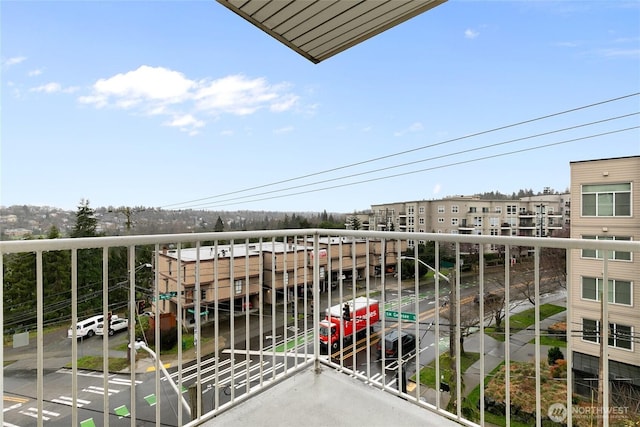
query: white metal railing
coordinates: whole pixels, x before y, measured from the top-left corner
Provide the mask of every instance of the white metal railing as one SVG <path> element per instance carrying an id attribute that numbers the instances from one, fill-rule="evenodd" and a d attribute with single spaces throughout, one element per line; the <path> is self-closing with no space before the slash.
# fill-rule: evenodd
<path id="1" fill-rule="evenodd" d="M 5 339 L 24 340 L 23 330 L 36 331 L 25 347 L 4 348 L 0 361 L 32 360 L 36 387 L 29 396 L 13 390 L 15 380 L 5 381 L 6 370 L 0 381 L 4 394 L 35 404 L 28 420 L 42 426 L 56 414 L 58 422 L 74 425 L 108 424 L 129 416 L 132 427 L 139 421 L 177 425 L 200 425 L 301 370 L 325 365 L 352 375 L 392 395 L 398 395 L 428 410 L 469 425 L 486 423 L 485 387 L 479 387 L 479 401 L 469 403 L 463 385 L 460 344 L 467 333 L 462 312 L 471 292 L 484 296 L 489 277 L 501 276 L 504 307 L 505 408 L 511 408 L 512 335 L 509 314 L 515 300 L 511 261 L 488 274 L 484 261 L 477 264 L 477 270 L 465 274 L 460 261 L 445 271 L 440 262 L 447 257 L 484 260 L 490 248 L 500 247 L 501 258 L 509 260 L 524 247 L 532 265 L 534 301 L 541 302 L 547 271 L 540 264 L 542 251 L 548 248 L 566 249 L 566 278 L 571 279 L 573 252 L 583 249 L 630 252 L 634 261 L 640 254 L 640 243 L 629 241 L 591 240 L 312 229 L 16 241 L 0 242 L 3 302 L 1 313 Z M 153 356 L 152 361 L 130 357 L 127 390 L 117 394 L 109 392 L 113 375 L 91 374 L 100 377 L 103 394 L 89 412 L 82 397 L 86 374 L 77 360 L 88 352 L 90 340 L 70 339 L 66 354 L 49 338 L 58 331 L 44 318 L 53 308 L 48 305 L 46 285 L 51 267 L 43 257 L 52 252 L 68 254 L 69 295 L 66 307 L 56 307 L 76 338 L 76 325 L 86 301 L 82 254 L 85 249 L 98 249 L 101 254 L 100 313 L 106 317 L 113 310 L 110 280 L 113 252 L 124 251 L 129 266 L 152 264 L 154 277 L 150 297 L 156 305 L 153 341 L 161 343 L 160 297 L 166 295 L 165 271 L 159 271 L 161 253 L 170 245 L 175 250 L 177 295 L 167 304 L 176 315 L 178 344 L 192 335 L 197 338 L 194 350 L 178 345 L 175 356 L 152 350 L 147 343 L 136 343 L 136 329 L 130 326 L 126 340 L 131 348 L 140 347 Z M 379 301 L 380 321 L 372 324 L 369 315 L 363 335 L 340 341 L 338 351 L 321 351 L 318 325 L 333 304 L 341 306 L 358 297 Z M 8 335 L 8 328 L 16 329 L 5 285 L 14 285 L 18 255 L 33 259 L 31 289 L 35 303 L 35 321 Z M 420 260 L 417 248 L 406 249 L 407 241 L 435 241 L 433 279 L 420 281 L 416 262 L 412 279 L 403 279 L 402 260 Z M 542 404 L 540 302 L 534 309 L 535 399 L 534 422 L 540 426 L 547 413 Z M 196 247 L 193 323 L 183 316 L 186 299 L 186 264 L 180 253 Z M 451 332 L 453 336 L 456 375 L 452 382 L 441 379 L 440 346 Z M 56 403 L 45 384 L 62 381 L 51 377 L 52 370 L 68 366 L 70 394 L 64 403 Z M 572 299 L 579 288 L 568 283 L 564 292 L 567 309 L 567 364 L 572 367 L 572 336 L 581 333 L 581 327 L 572 324 Z M 395 355 L 387 357 L 386 331 L 409 332 L 416 338 L 416 350 L 407 354 L 401 341 Z M 135 283 L 141 269 L 128 267 L 126 316 L 139 322 L 136 304 L 140 290 Z M 235 297 L 258 299 L 252 310 L 221 300 L 223 273 L 228 286 L 246 282 L 247 286 L 232 289 Z M 432 352 L 435 386 L 424 385 L 416 377 L 414 390 L 406 390 L 404 378 L 429 367 L 428 352 Z M 573 372 L 567 368 L 564 422 L 572 423 Z M 211 254 L 224 244 L 232 248 L 228 258 L 200 259 L 200 248 L 212 245 Z M 4 399 L 0 419 L 4 423 L 16 423 L 23 415 Z M 487 351 L 485 339 L 478 339 L 480 385 L 490 372 L 486 371 Z M 478 337 L 484 337 L 487 305 L 483 296 L 478 300 Z M 608 375 L 608 328 L 601 328 L 605 379 Z M 601 260 L 604 296 L 612 263 L 606 254 Z M 273 249 L 278 242 L 305 242 L 298 247 L 282 246 L 282 265 L 276 261 L 281 254 Z M 112 354 L 111 338 L 106 336 L 97 353 Z M 390 246 L 397 265 L 388 273 L 387 257 Z M 257 277 L 248 247 L 259 257 Z M 337 243 L 321 250 L 323 239 L 338 238 Z M 257 280 L 261 291 L 250 296 L 250 283 Z M 609 381 L 603 381 L 604 402 L 609 402 Z M 480 413 L 470 416 L 464 408 L 477 405 Z M 604 304 L 602 324 L 608 325 L 608 304 Z M 455 389 L 448 410 L 442 402 Z M 153 254 L 149 259 L 140 259 L 142 248 Z M 103 358 L 102 372 L 109 371 L 109 359 Z M 213 290 L 213 298 L 202 300 L 202 293 Z M 172 366 L 165 370 L 163 358 L 172 358 Z M 511 424 L 512 410 L 504 413 L 506 424 Z M 140 370 L 144 364 L 154 369 L 152 373 Z M 278 279 L 278 264 L 286 274 Z M 204 281 L 203 270 L 214 273 Z M 442 309 L 442 300 L 455 310 Z M 202 319 L 202 309 L 213 315 Z M 301 257 L 287 255 L 301 250 Z M 377 356 L 378 345 L 383 355 L 380 361 Z M 421 297 L 427 288 L 430 296 Z"/>

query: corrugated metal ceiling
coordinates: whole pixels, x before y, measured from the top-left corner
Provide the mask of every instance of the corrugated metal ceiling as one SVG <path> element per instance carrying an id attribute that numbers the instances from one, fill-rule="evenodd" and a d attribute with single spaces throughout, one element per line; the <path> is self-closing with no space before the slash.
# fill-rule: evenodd
<path id="1" fill-rule="evenodd" d="M 220 3 L 313 62 L 318 63 L 382 32 L 445 2 L 447 0 L 216 0 Z"/>

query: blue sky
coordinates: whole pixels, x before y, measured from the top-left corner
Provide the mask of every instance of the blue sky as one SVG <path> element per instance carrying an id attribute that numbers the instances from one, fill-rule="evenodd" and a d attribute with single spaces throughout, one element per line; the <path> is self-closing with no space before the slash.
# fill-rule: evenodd
<path id="1" fill-rule="evenodd" d="M 452 0 L 316 65 L 213 1 L 44 1 L 1 1 L 1 205 L 45 205 L 74 210 L 84 198 L 93 206 L 133 206 L 229 210 L 327 211 L 348 213 L 369 208 L 373 204 L 426 199 L 491 191 L 510 193 L 526 187 L 540 192 L 546 186 L 562 192 L 569 187 L 569 161 L 640 155 L 640 131 L 640 119 L 638 114 L 565 131 L 558 130 L 640 112 L 640 90 L 640 1 L 460 1 Z M 487 131 L 617 98 L 621 99 L 493 132 Z"/>

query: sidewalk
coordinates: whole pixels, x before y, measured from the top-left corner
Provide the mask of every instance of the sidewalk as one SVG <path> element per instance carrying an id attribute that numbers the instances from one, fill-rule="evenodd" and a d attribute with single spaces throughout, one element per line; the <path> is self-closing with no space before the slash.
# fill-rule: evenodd
<path id="1" fill-rule="evenodd" d="M 510 361 L 531 362 L 535 360 L 535 344 L 529 342 L 535 338 L 535 324 L 510 336 Z M 505 342 L 496 340 L 488 335 L 484 335 L 484 375 L 486 376 L 504 361 L 505 355 Z M 471 393 L 481 382 L 480 374 L 481 360 L 478 360 L 467 369 L 463 376 L 464 388 L 463 395 L 465 396 Z M 566 311 L 563 311 L 540 321 L 540 331 L 544 333 L 550 325 L 566 319 Z M 480 333 L 475 333 L 465 339 L 465 351 L 470 352 L 480 352 Z M 541 298 L 542 305 L 548 303 L 556 305 L 566 306 L 563 295 L 552 295 L 546 298 Z M 421 386 L 421 398 L 429 402 L 435 402 L 436 391 L 425 386 Z M 546 360 L 550 346 L 540 344 L 540 360 Z M 445 407 L 449 400 L 449 392 L 441 392 L 441 406 Z M 531 308 L 533 306 L 523 304 L 511 313 L 512 314 Z"/>

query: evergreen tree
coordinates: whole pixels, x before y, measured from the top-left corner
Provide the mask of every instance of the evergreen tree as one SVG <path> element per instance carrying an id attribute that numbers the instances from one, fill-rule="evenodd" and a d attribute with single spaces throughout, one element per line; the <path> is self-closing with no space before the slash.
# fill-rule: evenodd
<path id="1" fill-rule="evenodd" d="M 215 232 L 223 232 L 224 230 L 224 224 L 220 216 L 218 216 L 218 217 L 215 224 L 214 229 Z"/>
<path id="2" fill-rule="evenodd" d="M 45 321 L 50 320 L 69 319 L 70 311 L 69 303 L 71 295 L 71 259 L 69 251 L 50 251 L 43 253 L 43 291 L 45 302 L 45 310 L 44 308 Z M 60 233 L 58 227 L 52 226 L 47 235 L 46 239 L 55 239 L 60 238 Z"/>
<path id="3" fill-rule="evenodd" d="M 102 253 L 101 249 L 82 249 L 77 252 L 78 262 L 78 286 L 82 291 L 83 299 L 78 302 L 78 312 L 80 317 L 94 313 L 101 308 L 102 304 L 101 296 L 102 282 Z M 95 217 L 95 211 L 89 205 L 89 200 L 82 199 L 79 207 L 76 213 L 76 223 L 71 233 L 71 238 L 97 237 L 97 220 Z"/>

